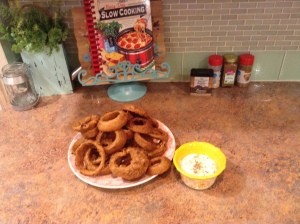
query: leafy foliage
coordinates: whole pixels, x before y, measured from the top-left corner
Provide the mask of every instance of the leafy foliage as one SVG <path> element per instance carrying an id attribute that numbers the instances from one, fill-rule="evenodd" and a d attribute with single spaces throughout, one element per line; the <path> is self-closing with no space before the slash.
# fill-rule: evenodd
<path id="1" fill-rule="evenodd" d="M 119 23 L 115 21 L 113 21 L 109 23 L 105 23 L 101 21 L 98 21 L 96 24 L 96 29 L 97 29 L 102 32 L 104 36 L 109 37 L 116 37 L 119 31 L 122 27 L 122 24 Z"/>
<path id="2" fill-rule="evenodd" d="M 25 50 L 32 53 L 37 52 L 48 50 L 50 55 L 54 49 L 57 50 L 59 49 L 58 45 L 65 41 L 67 37 L 68 33 L 67 28 L 63 21 L 62 14 L 60 11 L 55 13 L 51 15 L 46 11 L 39 7 L 32 5 L 27 6 L 22 8 L 16 5 L 11 4 L 8 6 L 0 2 L 0 33 L 1 39 L 7 40 L 12 43 L 12 49 L 15 53 L 19 53 Z"/>

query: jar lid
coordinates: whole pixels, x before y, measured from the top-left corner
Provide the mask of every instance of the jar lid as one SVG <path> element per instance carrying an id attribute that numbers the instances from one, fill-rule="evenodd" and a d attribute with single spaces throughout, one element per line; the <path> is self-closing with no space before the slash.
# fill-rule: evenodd
<path id="1" fill-rule="evenodd" d="M 221 66 L 223 63 L 223 57 L 220 55 L 213 55 L 209 56 L 209 64 L 212 66 Z"/>
<path id="2" fill-rule="evenodd" d="M 239 56 L 239 63 L 243 65 L 253 65 L 254 61 L 254 55 L 250 54 L 243 54 Z"/>
<path id="3" fill-rule="evenodd" d="M 238 56 L 236 54 L 232 53 L 229 53 L 224 55 L 224 59 L 226 62 L 233 63 L 237 62 Z"/>
<path id="4" fill-rule="evenodd" d="M 191 76 L 193 77 L 197 76 L 195 77 L 213 77 L 214 73 L 212 69 L 204 69 L 200 68 L 196 69 L 197 68 L 192 68 L 191 71 Z"/>

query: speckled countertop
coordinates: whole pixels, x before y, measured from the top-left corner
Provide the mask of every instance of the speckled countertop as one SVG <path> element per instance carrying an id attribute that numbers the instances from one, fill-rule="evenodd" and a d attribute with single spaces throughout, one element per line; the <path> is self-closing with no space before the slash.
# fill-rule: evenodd
<path id="1" fill-rule="evenodd" d="M 253 83 L 247 88 L 216 89 L 211 97 L 190 96 L 188 83 L 147 83 L 148 90 L 145 96 L 134 103 L 145 108 L 154 117 L 160 120 L 170 128 L 175 137 L 177 146 L 189 141 L 207 141 L 221 148 L 227 157 L 227 168 L 211 189 L 203 191 L 192 190 L 183 185 L 174 167 L 168 172 L 142 185 L 128 189 L 110 190 L 93 187 L 79 180 L 72 172 L 68 165 L 67 156 L 68 147 L 75 134 L 71 127 L 74 121 L 92 113 L 101 113 L 120 108 L 122 104 L 111 100 L 107 96 L 107 86 L 79 88 L 74 94 L 60 96 L 44 97 L 35 109 L 22 112 L 13 111 L 9 106 L 0 111 L 0 174 L 1 178 L 0 203 L 0 224 L 23 223 L 33 224 L 42 223 L 77 223 L 148 224 L 157 223 L 188 224 L 211 223 L 217 224 L 230 223 L 245 223 L 249 224 L 274 223 L 297 224 L 300 220 L 300 93 L 300 83 Z"/>

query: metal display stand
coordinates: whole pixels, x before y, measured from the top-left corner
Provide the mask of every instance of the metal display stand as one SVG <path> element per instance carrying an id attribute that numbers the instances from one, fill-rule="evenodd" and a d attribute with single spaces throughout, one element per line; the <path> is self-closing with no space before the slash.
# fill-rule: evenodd
<path id="1" fill-rule="evenodd" d="M 98 73 L 94 76 L 89 76 L 86 70 L 81 70 L 78 74 L 78 80 L 82 86 L 91 86 L 109 84 L 113 84 L 108 89 L 108 96 L 112 99 L 119 102 L 128 102 L 136 100 L 142 97 L 146 94 L 147 90 L 146 85 L 142 81 L 152 80 L 157 79 L 165 79 L 169 77 L 171 72 L 170 64 L 163 62 L 160 67 L 160 70 L 153 69 L 153 64 L 145 68 L 141 68 L 139 64 L 132 64 L 128 61 L 123 62 L 119 62 L 116 66 L 111 66 L 106 73 L 102 72 Z"/>

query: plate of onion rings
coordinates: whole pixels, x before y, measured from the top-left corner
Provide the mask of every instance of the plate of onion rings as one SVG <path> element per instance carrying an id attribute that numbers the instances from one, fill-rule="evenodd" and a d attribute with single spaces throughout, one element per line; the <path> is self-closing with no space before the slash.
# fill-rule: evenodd
<path id="1" fill-rule="evenodd" d="M 92 177 L 90 176 L 86 176 L 80 173 L 80 172 L 75 165 L 75 156 L 72 152 L 72 147 L 75 142 L 81 137 L 81 133 L 77 133 L 72 140 L 69 146 L 68 153 L 68 162 L 71 169 L 77 178 L 86 183 L 96 187 L 108 189 L 121 189 L 134 187 L 146 183 L 158 176 L 156 175 L 149 176 L 151 175 L 146 174 L 141 178 L 137 180 L 131 181 L 127 181 L 119 177 L 114 177 L 110 174 L 106 175 Z M 175 152 L 176 145 L 174 136 L 168 127 L 160 121 L 156 120 L 158 123 L 160 128 L 167 133 L 169 137 L 167 143 L 167 148 L 164 154 L 164 156 L 171 160 L 172 160 Z"/>

